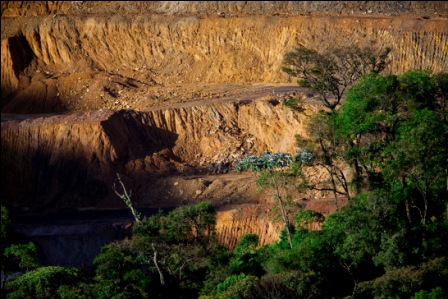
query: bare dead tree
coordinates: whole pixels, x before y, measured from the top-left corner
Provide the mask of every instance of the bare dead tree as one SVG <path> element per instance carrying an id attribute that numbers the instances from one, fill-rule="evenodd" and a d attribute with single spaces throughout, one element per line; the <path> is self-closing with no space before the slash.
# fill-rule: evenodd
<path id="1" fill-rule="evenodd" d="M 154 254 L 153 257 L 153 261 L 159 274 L 160 281 L 161 285 L 165 285 L 164 276 L 158 264 L 158 260 L 157 259 L 158 253 L 155 248 L 154 243 L 151 244 L 153 249 Z"/>
<path id="2" fill-rule="evenodd" d="M 131 199 L 132 191 L 128 192 L 121 178 L 117 172 L 117 178 L 112 187 L 116 195 L 123 200 L 126 205 L 127 205 L 135 219 L 136 223 L 141 223 L 141 215 L 137 212 L 133 206 Z M 117 182 L 120 186 L 121 192 L 117 188 L 116 184 Z"/>

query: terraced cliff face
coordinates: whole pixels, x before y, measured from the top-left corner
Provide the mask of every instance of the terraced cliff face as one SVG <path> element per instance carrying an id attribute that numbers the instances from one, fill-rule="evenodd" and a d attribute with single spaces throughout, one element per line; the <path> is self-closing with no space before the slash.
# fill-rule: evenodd
<path id="1" fill-rule="evenodd" d="M 130 13 L 123 10 L 111 15 L 97 11 L 63 15 L 57 14 L 2 19 L 2 111 L 29 112 L 31 106 L 45 105 L 47 111 L 98 109 L 105 103 L 98 98 L 97 104 L 72 106 L 71 101 L 87 103 L 101 91 L 109 98 L 114 96 L 109 91 L 114 88 L 104 83 L 105 78 L 102 74 L 116 74 L 149 85 L 157 84 L 257 82 L 289 82 L 294 81 L 281 71 L 281 63 L 285 53 L 298 45 L 320 50 L 330 47 L 352 45 L 382 48 L 387 46 L 393 48 L 391 71 L 396 74 L 410 68 L 427 68 L 437 71 L 448 69 L 448 25 L 446 18 L 432 15 L 430 19 L 415 17 L 394 17 L 383 15 L 332 15 L 328 16 L 296 15 L 286 9 L 286 15 L 247 15 L 222 18 L 218 16 L 198 16 L 186 10 L 187 16 L 154 14 L 150 12 Z M 85 79 L 83 74 L 89 74 L 86 83 L 78 87 L 73 81 L 79 78 Z M 139 90 L 135 89 L 127 98 L 135 97 Z M 75 85 L 74 90 L 65 86 Z M 26 105 L 30 101 L 34 101 L 32 105 Z"/>
<path id="2" fill-rule="evenodd" d="M 267 208 L 273 204 L 272 197 L 256 192 L 255 176 L 233 174 L 212 176 L 208 180 L 196 175 L 227 173 L 232 162 L 248 153 L 256 154 L 266 150 L 293 152 L 295 148 L 293 134 L 300 132 L 305 116 L 295 113 L 283 105 L 274 105 L 269 100 L 247 103 L 239 102 L 197 107 L 158 110 L 146 112 L 104 110 L 90 113 L 40 117 L 33 119 L 3 121 L 1 134 L 2 148 L 2 166 L 6 173 L 1 182 L 2 202 L 17 208 L 27 207 L 34 211 L 45 212 L 77 208 L 122 208 L 123 204 L 116 197 L 111 188 L 118 172 L 125 177 L 127 187 L 133 191 L 135 203 L 138 207 L 170 207 L 207 200 L 218 208 L 218 236 L 221 242 L 230 248 L 234 247 L 243 233 L 259 233 L 263 245 L 277 240 L 281 225 L 270 223 Z M 15 117 L 3 115 L 6 119 Z M 266 134 L 259 134 L 264 129 Z"/>
<path id="3" fill-rule="evenodd" d="M 255 102 L 234 102 L 184 108 L 166 109 L 144 112 L 108 110 L 23 120 L 2 121 L 2 166 L 10 172 L 2 182 L 2 189 L 6 199 L 16 204 L 24 204 L 36 207 L 46 202 L 60 207 L 93 206 L 107 195 L 106 191 L 112 183 L 116 172 L 136 175 L 142 173 L 149 175 L 178 172 L 185 173 L 193 173 L 202 167 L 205 172 L 222 172 L 227 171 L 231 163 L 247 154 L 259 154 L 264 150 L 295 152 L 294 134 L 302 132 L 305 117 L 278 103 L 266 100 L 262 100 Z M 67 198 L 68 202 L 56 204 L 62 198 Z M 86 204 L 78 201 L 83 197 L 88 198 Z M 34 195 L 38 198 L 37 202 L 32 203 Z M 313 108 L 309 106 L 310 114 Z"/>
<path id="4" fill-rule="evenodd" d="M 218 206 L 218 235 L 223 244 L 233 248 L 242 233 L 259 233 L 262 245 L 276 240 L 280 226 L 269 221 L 268 213 L 273 203 L 272 196 L 256 193 L 255 176 L 227 173 L 233 161 L 247 154 L 260 154 L 263 150 L 296 152 L 294 134 L 304 135 L 305 116 L 288 109 L 282 102 L 290 95 L 307 99 L 307 115 L 321 109 L 303 89 L 291 89 L 295 81 L 280 70 L 284 53 L 300 45 L 321 51 L 327 48 L 350 45 L 377 48 L 392 47 L 392 62 L 387 72 L 400 73 L 410 68 L 427 68 L 436 72 L 448 69 L 448 6 L 443 2 L 316 2 L 312 1 L 294 2 L 271 1 L 255 2 L 156 2 L 45 1 L 27 2 L 2 1 L 1 48 L 2 173 L 2 201 L 15 208 L 28 207 L 36 211 L 55 211 L 63 209 L 124 207 L 110 189 L 117 173 L 122 173 L 139 207 L 170 207 L 206 200 Z M 333 209 L 322 201 L 308 204 L 328 213 Z M 308 198 L 322 199 L 326 194 L 315 194 Z M 36 115 L 17 115 L 30 112 Z"/>

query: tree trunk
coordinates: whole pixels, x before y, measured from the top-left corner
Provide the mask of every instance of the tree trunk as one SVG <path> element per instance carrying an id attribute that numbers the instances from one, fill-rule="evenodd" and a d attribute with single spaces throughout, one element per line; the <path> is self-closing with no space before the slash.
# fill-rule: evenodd
<path id="1" fill-rule="evenodd" d="M 274 177 L 274 183 L 276 190 L 277 194 L 276 197 L 278 201 L 280 206 L 283 219 L 285 224 L 288 240 L 290 247 L 291 250 L 293 247 L 292 239 L 289 225 L 289 221 L 285 210 L 284 207 L 281 194 L 277 182 Z"/>
<path id="2" fill-rule="evenodd" d="M 153 243 L 152 242 L 152 247 L 154 251 L 153 260 L 154 263 L 159 274 L 160 280 L 160 282 L 162 286 L 165 285 L 164 277 L 162 272 L 158 264 L 157 257 L 157 251 L 156 251 Z"/>
<path id="3" fill-rule="evenodd" d="M 277 198 L 280 204 L 281 209 L 283 218 L 284 220 L 287 233 L 289 245 L 290 245 L 290 249 L 294 248 L 293 247 L 291 234 L 289 225 L 289 221 L 285 211 L 281 197 L 279 197 Z"/>
<path id="4" fill-rule="evenodd" d="M 138 213 L 134 208 L 131 199 L 131 194 L 128 193 L 125 186 L 118 173 L 117 174 L 117 180 L 121 186 L 123 193 L 119 193 L 114 182 L 113 189 L 117 196 L 123 200 L 130 210 L 136 222 L 136 223 L 140 223 L 141 221 L 140 217 Z"/>
<path id="5" fill-rule="evenodd" d="M 336 184 L 334 178 L 334 168 L 332 165 L 331 168 L 330 175 L 332 184 L 333 192 L 334 197 L 335 205 L 336 212 L 340 211 L 339 210 L 337 194 L 336 190 Z"/>

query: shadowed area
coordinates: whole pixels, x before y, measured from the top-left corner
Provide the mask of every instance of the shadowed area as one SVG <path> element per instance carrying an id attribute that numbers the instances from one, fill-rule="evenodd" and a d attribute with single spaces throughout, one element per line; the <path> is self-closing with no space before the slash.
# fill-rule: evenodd
<path id="1" fill-rule="evenodd" d="M 27 207 L 41 211 L 93 206 L 112 194 L 110 187 L 117 173 L 124 173 L 126 161 L 143 158 L 163 149 L 173 147 L 177 135 L 158 128 L 151 128 L 137 121 L 125 111 L 107 111 L 90 114 L 80 114 L 68 116 L 51 116 L 37 120 L 41 123 L 36 128 L 34 119 L 19 121 L 2 122 L 2 202 L 13 207 Z"/>

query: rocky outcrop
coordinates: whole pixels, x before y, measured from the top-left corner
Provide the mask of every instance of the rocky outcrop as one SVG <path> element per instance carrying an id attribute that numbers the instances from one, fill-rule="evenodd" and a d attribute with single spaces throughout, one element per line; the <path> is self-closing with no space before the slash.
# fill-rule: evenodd
<path id="1" fill-rule="evenodd" d="M 288 152 L 292 153 L 296 151 L 294 134 L 303 134 L 303 122 L 305 117 L 289 109 L 278 101 L 259 100 L 251 102 L 233 102 L 184 108 L 153 111 L 146 112 L 143 121 L 149 125 L 157 127 L 167 131 L 174 132 L 177 136 L 177 140 L 173 148 L 173 153 L 184 161 L 196 162 L 214 162 L 226 160 L 232 162 L 236 158 L 240 158 L 249 153 L 258 154 L 267 150 Z M 314 110 L 311 105 L 308 110 Z"/>

